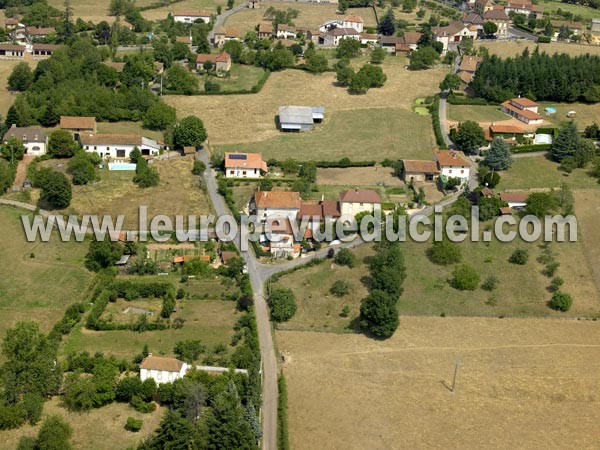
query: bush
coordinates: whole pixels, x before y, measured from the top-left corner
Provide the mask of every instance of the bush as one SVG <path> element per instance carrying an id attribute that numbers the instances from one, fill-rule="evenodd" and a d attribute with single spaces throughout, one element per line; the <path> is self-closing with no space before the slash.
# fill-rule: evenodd
<path id="1" fill-rule="evenodd" d="M 271 309 L 271 319 L 277 322 L 284 322 L 292 318 L 296 311 L 297 307 L 294 294 L 292 290 L 288 288 L 275 288 L 270 293 L 268 302 Z"/>
<path id="2" fill-rule="evenodd" d="M 173 351 L 178 358 L 187 362 L 192 363 L 198 359 L 201 353 L 203 353 L 206 349 L 205 344 L 204 346 L 200 340 L 186 340 L 177 342 L 173 350 Z"/>
<path id="3" fill-rule="evenodd" d="M 356 266 L 356 258 L 354 254 L 350 250 L 346 248 L 341 248 L 337 253 L 334 258 L 334 262 L 339 265 L 346 266 L 352 268 Z"/>
<path id="4" fill-rule="evenodd" d="M 454 288 L 461 290 L 475 290 L 479 284 L 481 278 L 474 267 L 464 264 L 455 268 L 452 274 L 453 278 L 451 283 Z"/>
<path id="5" fill-rule="evenodd" d="M 551 41 L 551 37 L 549 36 L 539 36 L 537 40 L 538 43 L 550 43 Z"/>
<path id="6" fill-rule="evenodd" d="M 68 207 L 72 197 L 72 193 L 71 184 L 65 175 L 62 173 L 51 170 L 46 172 L 42 181 L 40 199 L 49 204 L 52 208 L 61 209 Z"/>
<path id="7" fill-rule="evenodd" d="M 349 282 L 342 280 L 336 280 L 333 284 L 330 289 L 330 292 L 334 295 L 338 297 L 342 297 L 349 294 L 351 289 L 351 286 Z"/>
<path id="8" fill-rule="evenodd" d="M 551 299 L 549 302 L 549 306 L 553 309 L 558 311 L 565 312 L 571 308 L 572 304 L 572 298 L 569 294 L 558 291 L 553 294 Z"/>
<path id="9" fill-rule="evenodd" d="M 509 258 L 509 262 L 513 264 L 524 265 L 528 262 L 529 254 L 527 250 L 521 249 L 516 249 L 511 255 Z"/>
<path id="10" fill-rule="evenodd" d="M 150 413 L 156 410 L 156 404 L 153 402 L 144 402 L 139 396 L 135 396 L 130 400 L 130 405 L 137 411 L 141 413 Z"/>
<path id="11" fill-rule="evenodd" d="M 482 289 L 487 291 L 491 291 L 495 290 L 499 282 L 499 280 L 494 275 L 487 277 L 486 279 L 481 286 Z"/>
<path id="12" fill-rule="evenodd" d="M 544 274 L 549 277 L 553 277 L 558 269 L 560 265 L 560 263 L 556 262 L 551 262 L 546 265 L 545 271 L 544 269 Z"/>
<path id="13" fill-rule="evenodd" d="M 563 284 L 564 284 L 564 280 L 560 277 L 557 276 L 552 279 L 550 286 L 550 290 L 553 291 L 558 291 Z"/>
<path id="14" fill-rule="evenodd" d="M 143 420 L 139 420 L 132 417 L 128 417 L 125 427 L 125 429 L 132 432 L 139 432 L 143 425 Z"/>
<path id="15" fill-rule="evenodd" d="M 460 262 L 462 258 L 460 247 L 458 245 L 447 240 L 440 241 L 436 241 L 428 251 L 428 257 L 433 263 L 441 265 L 448 265 Z"/>

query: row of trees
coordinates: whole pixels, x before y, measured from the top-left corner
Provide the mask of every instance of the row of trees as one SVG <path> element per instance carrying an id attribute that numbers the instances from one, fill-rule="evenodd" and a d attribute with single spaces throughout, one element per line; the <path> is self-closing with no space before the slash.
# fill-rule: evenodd
<path id="1" fill-rule="evenodd" d="M 545 100 L 569 102 L 579 101 L 596 102 L 600 101 L 600 57 L 588 54 L 573 57 L 565 54 L 559 54 L 549 55 L 536 48 L 531 55 L 527 48 L 518 57 L 502 59 L 494 55 L 486 58 L 478 67 L 471 85 L 478 95 L 490 101 L 499 102 L 521 95 L 536 100 Z"/>
<path id="2" fill-rule="evenodd" d="M 406 277 L 406 269 L 404 259 L 398 243 L 390 243 L 385 241 L 376 245 L 377 253 L 373 258 L 369 266 L 370 272 L 370 294 L 361 302 L 360 315 L 360 325 L 362 329 L 379 338 L 387 338 L 393 335 L 399 324 L 397 304 L 403 291 L 403 283 Z"/>

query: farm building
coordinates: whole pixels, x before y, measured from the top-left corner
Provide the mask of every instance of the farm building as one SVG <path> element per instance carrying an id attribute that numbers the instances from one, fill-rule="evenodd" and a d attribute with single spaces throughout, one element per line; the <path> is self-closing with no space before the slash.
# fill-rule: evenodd
<path id="1" fill-rule="evenodd" d="M 225 153 L 225 174 L 226 178 L 261 178 L 268 170 L 267 163 L 262 158 L 261 154 L 251 153 Z"/>
<path id="2" fill-rule="evenodd" d="M 340 196 L 341 214 L 344 215 L 350 215 L 354 216 L 360 213 L 365 212 L 373 213 L 381 209 L 381 199 L 378 193 L 374 190 L 356 189 L 341 192 Z"/>
<path id="3" fill-rule="evenodd" d="M 412 181 L 416 182 L 433 181 L 439 176 L 440 170 L 436 161 L 416 160 L 403 160 L 403 177 L 405 182 L 409 183 Z"/>
<path id="4" fill-rule="evenodd" d="M 160 144 L 155 140 L 140 136 L 124 134 L 102 134 L 80 133 L 80 143 L 86 152 L 96 152 L 100 157 L 107 158 L 129 158 L 132 150 L 136 147 L 141 151 L 142 155 L 158 155 L 161 148 Z"/>
<path id="5" fill-rule="evenodd" d="M 21 45 L 5 44 L 0 44 L 0 56 L 11 57 L 23 57 L 26 51 L 26 47 Z"/>
<path id="6" fill-rule="evenodd" d="M 594 32 L 600 32 L 600 18 L 595 18 L 593 19 L 592 20 L 591 27 L 591 31 Z"/>
<path id="7" fill-rule="evenodd" d="M 207 11 L 174 11 L 170 13 L 175 22 L 189 23 L 193 23 L 201 19 L 204 23 L 209 23 L 211 18 L 211 13 Z"/>
<path id="8" fill-rule="evenodd" d="M 501 104 L 501 111 L 527 124 L 535 125 L 536 124 L 543 124 L 543 117 L 538 114 L 539 105 L 528 98 L 523 97 L 521 98 L 516 98 L 508 100 Z"/>
<path id="9" fill-rule="evenodd" d="M 527 203 L 527 199 L 529 195 L 527 192 L 504 192 L 499 195 L 500 199 L 501 200 L 507 203 L 510 208 L 517 208 L 517 209 L 525 207 Z"/>
<path id="10" fill-rule="evenodd" d="M 321 123 L 324 118 L 324 107 L 317 106 L 313 107 L 307 106 L 281 106 L 279 109 L 279 119 L 280 129 L 283 131 L 307 131 L 313 129 L 315 123 Z"/>
<path id="11" fill-rule="evenodd" d="M 3 138 L 4 143 L 8 142 L 11 138 L 15 138 L 23 143 L 25 147 L 25 153 L 33 155 L 42 155 L 46 153 L 47 141 L 47 136 L 43 129 L 36 127 L 17 127 L 13 124 L 11 128 L 6 132 Z"/>
<path id="12" fill-rule="evenodd" d="M 223 52 L 219 54 L 198 54 L 196 61 L 196 70 L 202 70 L 204 63 L 209 62 L 213 64 L 217 72 L 228 72 L 231 68 L 231 63 L 232 65 L 230 54 Z"/>
<path id="13" fill-rule="evenodd" d="M 97 124 L 96 123 L 96 117 L 81 117 L 65 116 L 61 116 L 59 126 L 62 130 L 66 130 L 75 133 L 87 132 L 88 133 L 95 133 Z"/>
<path id="14" fill-rule="evenodd" d="M 268 22 L 264 21 L 259 24 L 258 31 L 258 38 L 261 39 L 268 39 L 273 36 L 273 27 L 272 22 Z"/>
<path id="15" fill-rule="evenodd" d="M 174 358 L 163 357 L 159 357 L 149 354 L 142 362 L 140 365 L 140 378 L 142 382 L 147 379 L 151 378 L 158 384 L 171 382 L 184 377 L 189 368 L 186 363 Z"/>

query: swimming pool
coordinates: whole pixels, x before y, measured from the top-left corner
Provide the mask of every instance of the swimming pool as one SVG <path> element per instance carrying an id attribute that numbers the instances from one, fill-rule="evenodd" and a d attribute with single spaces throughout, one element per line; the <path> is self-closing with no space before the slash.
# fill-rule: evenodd
<path id="1" fill-rule="evenodd" d="M 132 163 L 108 163 L 108 166 L 109 170 L 126 171 L 132 171 L 136 169 L 136 164 Z"/>

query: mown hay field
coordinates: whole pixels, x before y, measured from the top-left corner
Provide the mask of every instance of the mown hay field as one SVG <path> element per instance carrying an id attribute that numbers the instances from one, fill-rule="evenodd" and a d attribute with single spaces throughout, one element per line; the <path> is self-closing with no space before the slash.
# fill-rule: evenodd
<path id="1" fill-rule="evenodd" d="M 598 392 L 600 388 L 600 335 L 596 322 L 565 320 L 401 317 L 400 327 L 392 338 L 380 342 L 360 335 L 343 335 L 328 333 L 278 331 L 276 335 L 279 349 L 285 360 L 283 368 L 288 390 L 288 418 L 291 449 L 402 449 L 463 449 L 467 448 L 490 449 L 594 448 L 600 439 L 600 431 L 597 426 L 600 416 Z M 450 392 L 455 361 L 460 361 L 455 393 Z"/>

